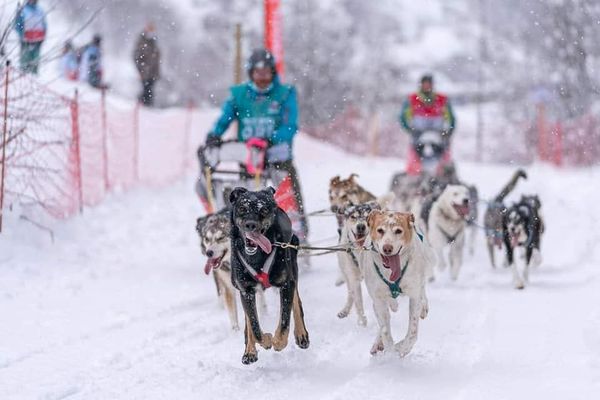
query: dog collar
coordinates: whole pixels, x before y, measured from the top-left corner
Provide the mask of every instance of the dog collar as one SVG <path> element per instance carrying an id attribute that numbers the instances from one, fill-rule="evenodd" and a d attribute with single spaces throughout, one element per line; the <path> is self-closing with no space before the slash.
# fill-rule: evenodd
<path id="1" fill-rule="evenodd" d="M 463 231 L 459 229 L 457 233 L 455 235 L 451 235 L 446 232 L 439 224 L 436 224 L 437 227 L 442 233 L 445 237 L 447 241 L 448 244 L 451 244 L 455 242 L 458 236 L 458 235 Z"/>
<path id="2" fill-rule="evenodd" d="M 272 251 L 267 258 L 261 269 L 258 271 L 249 264 L 245 258 L 244 259 L 237 248 L 236 253 L 238 258 L 244 267 L 250 275 L 266 289 L 271 286 L 269 280 L 268 274 L 273 263 L 276 251 Z"/>
<path id="3" fill-rule="evenodd" d="M 392 298 L 396 298 L 403 293 L 400 287 L 400 283 L 408 266 L 408 259 L 401 271 L 400 277 L 396 281 L 392 282 L 388 281 L 383 275 L 379 268 L 375 262 L 373 263 L 375 270 L 381 279 L 388 287 L 390 291 Z"/>

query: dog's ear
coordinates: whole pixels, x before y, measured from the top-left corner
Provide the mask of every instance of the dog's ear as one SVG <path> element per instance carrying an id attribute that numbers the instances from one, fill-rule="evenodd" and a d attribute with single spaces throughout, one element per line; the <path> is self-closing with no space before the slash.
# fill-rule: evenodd
<path id="1" fill-rule="evenodd" d="M 415 218 L 413 213 L 408 213 L 408 219 L 410 223 L 414 224 L 415 222 Z"/>
<path id="2" fill-rule="evenodd" d="M 330 179 L 330 185 L 337 185 L 340 181 L 340 176 L 338 175 Z"/>
<path id="3" fill-rule="evenodd" d="M 274 196 L 276 192 L 276 189 L 275 189 L 271 186 L 268 187 L 264 190 Z"/>
<path id="4" fill-rule="evenodd" d="M 371 231 L 373 231 L 373 226 L 375 219 L 383 213 L 381 210 L 372 210 L 369 214 L 367 218 L 367 223 Z"/>
<path id="5" fill-rule="evenodd" d="M 210 215 L 205 215 L 207 216 L 197 218 L 196 225 L 196 231 L 200 234 Z"/>
<path id="6" fill-rule="evenodd" d="M 278 207 L 276 211 L 274 224 L 277 225 L 280 236 L 281 235 L 283 242 L 290 242 L 292 237 L 293 232 L 292 225 L 291 221 L 288 215 L 282 209 Z"/>
<path id="7" fill-rule="evenodd" d="M 247 189 L 246 189 L 242 187 L 237 187 L 230 193 L 229 200 L 231 204 L 232 204 L 236 202 L 240 195 L 247 192 Z"/>
<path id="8" fill-rule="evenodd" d="M 352 182 L 354 182 L 354 178 L 360 177 L 359 176 L 359 175 L 355 173 L 353 173 L 349 176 L 348 180 Z"/>

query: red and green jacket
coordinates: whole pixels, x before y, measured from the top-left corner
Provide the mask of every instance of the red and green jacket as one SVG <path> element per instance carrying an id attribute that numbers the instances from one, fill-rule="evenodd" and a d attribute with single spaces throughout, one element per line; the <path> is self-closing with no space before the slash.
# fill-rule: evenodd
<path id="1" fill-rule="evenodd" d="M 420 92 L 409 95 L 404 102 L 400 116 L 401 125 L 408 131 L 423 131 L 427 130 L 444 131 L 452 132 L 455 127 L 455 118 L 449 101 L 447 97 L 441 94 L 433 93 L 430 97 Z"/>

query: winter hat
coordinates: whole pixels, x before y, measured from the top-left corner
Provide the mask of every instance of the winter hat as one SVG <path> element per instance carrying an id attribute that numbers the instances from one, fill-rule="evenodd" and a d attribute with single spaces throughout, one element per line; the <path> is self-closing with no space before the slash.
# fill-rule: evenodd
<path id="1" fill-rule="evenodd" d="M 257 68 L 271 67 L 273 74 L 276 74 L 275 61 L 274 57 L 268 50 L 264 49 L 255 49 L 252 53 L 247 62 L 246 67 L 247 72 L 250 78 L 251 78 L 252 71 Z"/>

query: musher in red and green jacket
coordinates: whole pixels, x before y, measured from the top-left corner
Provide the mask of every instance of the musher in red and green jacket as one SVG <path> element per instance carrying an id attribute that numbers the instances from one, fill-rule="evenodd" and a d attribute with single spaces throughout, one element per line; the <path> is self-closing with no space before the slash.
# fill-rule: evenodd
<path id="1" fill-rule="evenodd" d="M 237 120 L 237 141 L 245 142 L 253 138 L 259 138 L 268 141 L 266 167 L 270 174 L 274 185 L 278 186 L 286 176 L 290 176 L 296 202 L 298 206 L 304 232 L 297 232 L 301 241 L 305 241 L 308 234 L 308 227 L 305 215 L 300 185 L 297 172 L 293 162 L 293 140 L 298 128 L 298 109 L 296 91 L 294 86 L 280 83 L 276 69 L 274 56 L 268 51 L 264 49 L 258 49 L 252 53 L 246 65 L 249 78 L 247 82 L 232 87 L 230 96 L 222 106 L 222 113 L 207 137 L 206 146 L 220 146 L 221 138 L 233 120 Z"/>
<path id="2" fill-rule="evenodd" d="M 433 75 L 424 75 L 421 79 L 420 89 L 419 92 L 411 94 L 405 101 L 403 105 L 400 120 L 402 126 L 411 136 L 413 144 L 424 131 L 437 131 L 441 134 L 446 150 L 442 158 L 442 164 L 446 164 L 450 162 L 450 151 L 449 146 L 451 137 L 456 125 L 456 121 L 448 98 L 444 95 L 433 91 Z M 410 146 L 407 162 L 407 173 L 411 175 L 416 175 L 421 172 L 420 165 L 420 160 L 413 146 Z"/>

